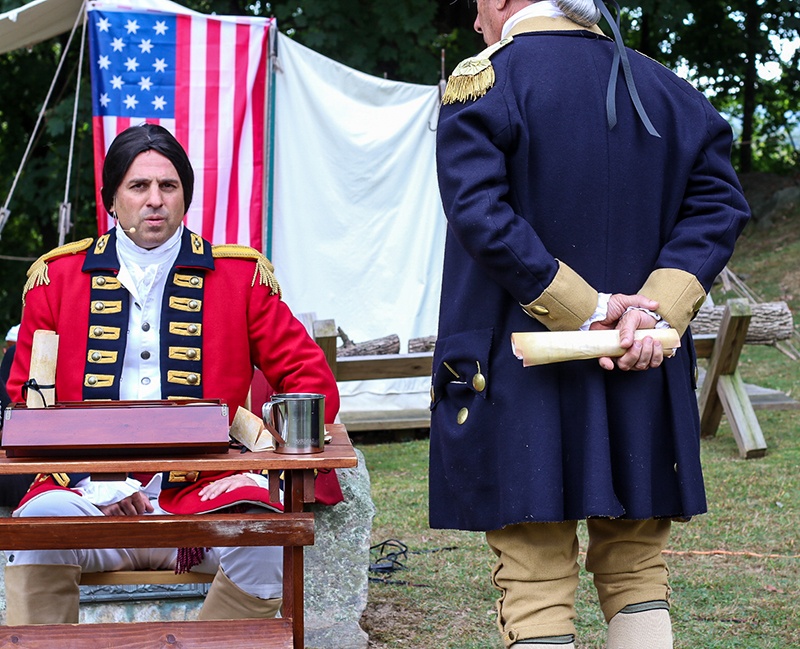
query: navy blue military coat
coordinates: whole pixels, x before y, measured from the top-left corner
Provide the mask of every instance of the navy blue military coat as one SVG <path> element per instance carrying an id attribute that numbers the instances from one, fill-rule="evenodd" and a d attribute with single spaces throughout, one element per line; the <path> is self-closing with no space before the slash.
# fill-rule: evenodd
<path id="1" fill-rule="evenodd" d="M 441 107 L 437 150 L 439 183 L 448 224 L 438 338 L 434 356 L 430 467 L 430 522 L 433 527 L 488 530 L 519 522 L 576 520 L 588 517 L 685 517 L 705 512 L 706 504 L 699 454 L 699 429 L 694 381 L 696 361 L 688 329 L 678 353 L 658 368 L 642 372 L 605 371 L 593 359 L 526 368 L 512 355 L 511 332 L 578 328 L 596 306 L 596 293 L 642 293 L 661 302 L 659 313 L 682 332 L 728 259 L 750 212 L 730 163 L 731 129 L 701 94 L 660 64 L 629 50 L 634 77 L 646 110 L 661 138 L 650 135 L 635 112 L 621 74 L 617 84 L 617 124 L 609 130 L 605 99 L 614 50 L 611 39 L 577 28 L 573 31 L 535 31 L 518 35 L 490 56 L 496 80 L 484 95 Z M 566 319 L 535 318 L 520 307 L 552 296 L 568 305 Z M 568 306 L 578 295 L 579 309 Z"/>

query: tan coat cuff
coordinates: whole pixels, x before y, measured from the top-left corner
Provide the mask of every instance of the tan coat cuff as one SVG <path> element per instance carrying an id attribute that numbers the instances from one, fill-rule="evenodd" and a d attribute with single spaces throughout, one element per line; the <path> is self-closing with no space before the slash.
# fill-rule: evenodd
<path id="1" fill-rule="evenodd" d="M 526 305 L 521 305 L 526 313 L 546 326 L 549 330 L 558 331 L 567 331 L 578 330 L 595 311 L 598 301 L 598 293 L 579 275 L 563 262 L 558 261 L 559 268 L 552 282 L 537 299 Z"/>
<path id="2" fill-rule="evenodd" d="M 682 270 L 670 268 L 663 268 L 652 272 L 639 292 L 643 295 L 658 302 L 659 306 L 656 312 L 672 327 L 682 336 L 690 322 L 696 315 L 706 299 L 706 294 L 702 286 L 694 275 Z"/>

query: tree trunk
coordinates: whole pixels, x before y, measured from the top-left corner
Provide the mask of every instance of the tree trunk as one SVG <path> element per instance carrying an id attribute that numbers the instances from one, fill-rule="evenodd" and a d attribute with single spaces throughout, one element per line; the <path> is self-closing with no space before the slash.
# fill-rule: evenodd
<path id="1" fill-rule="evenodd" d="M 758 6 L 758 0 L 747 0 L 747 5 L 745 21 L 745 52 L 746 58 L 743 85 L 742 114 L 742 128 L 739 173 L 746 173 L 752 171 L 754 124 L 756 105 L 756 94 L 758 79 L 756 64 L 756 54 L 759 48 L 761 13 Z"/>
<path id="2" fill-rule="evenodd" d="M 340 335 L 342 336 L 344 343 L 341 347 L 337 348 L 337 357 L 375 355 L 397 354 L 400 350 L 400 343 L 398 335 L 392 334 L 388 336 L 359 343 L 353 343 L 340 328 Z"/>
<path id="3" fill-rule="evenodd" d="M 431 336 L 415 338 L 410 339 L 408 345 L 408 352 L 412 353 L 429 352 L 434 350 L 436 339 L 436 335 Z"/>
<path id="4" fill-rule="evenodd" d="M 745 341 L 748 344 L 774 344 L 778 341 L 790 339 L 793 334 L 793 321 L 791 312 L 785 302 L 751 304 L 752 316 Z M 715 306 L 710 308 L 705 307 L 700 310 L 697 316 L 691 323 L 691 330 L 693 334 L 716 334 L 719 328 L 725 308 L 724 306 Z"/>

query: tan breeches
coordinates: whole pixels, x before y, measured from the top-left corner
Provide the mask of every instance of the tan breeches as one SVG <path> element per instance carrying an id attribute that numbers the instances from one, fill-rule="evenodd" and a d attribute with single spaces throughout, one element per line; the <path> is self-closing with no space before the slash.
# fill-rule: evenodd
<path id="1" fill-rule="evenodd" d="M 523 639 L 574 634 L 575 600 L 579 572 L 578 559 L 577 521 L 555 523 L 525 523 L 513 525 L 486 534 L 488 543 L 499 559 L 493 573 L 493 583 L 502 592 L 498 601 L 498 623 L 506 645 Z M 594 582 L 606 622 L 627 605 L 657 600 L 669 600 L 668 569 L 662 555 L 669 536 L 670 520 L 588 519 L 587 524 L 589 535 L 586 563 L 586 569 L 594 574 Z"/>

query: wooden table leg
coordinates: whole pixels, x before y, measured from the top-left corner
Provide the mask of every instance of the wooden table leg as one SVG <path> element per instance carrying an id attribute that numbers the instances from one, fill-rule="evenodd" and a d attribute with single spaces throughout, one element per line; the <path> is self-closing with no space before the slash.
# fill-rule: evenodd
<path id="1" fill-rule="evenodd" d="M 284 610 L 292 619 L 294 649 L 304 649 L 304 558 L 302 546 L 286 546 L 284 550 L 284 587 L 283 598 Z M 302 512 L 304 504 L 305 471 L 286 471 L 284 477 L 284 510 L 291 513 Z"/>

